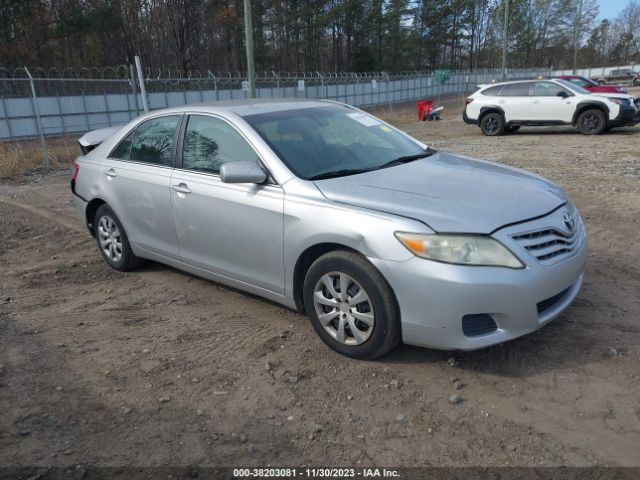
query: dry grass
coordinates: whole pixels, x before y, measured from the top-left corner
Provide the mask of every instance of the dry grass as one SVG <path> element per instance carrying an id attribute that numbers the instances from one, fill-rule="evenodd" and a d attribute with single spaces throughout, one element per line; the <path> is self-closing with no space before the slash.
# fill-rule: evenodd
<path id="1" fill-rule="evenodd" d="M 47 166 L 42 146 L 39 140 L 30 139 L 0 143 L 0 178 L 4 179 L 18 177 Z M 50 169 L 68 168 L 80 153 L 76 138 L 67 136 L 47 140 L 47 156 Z"/>

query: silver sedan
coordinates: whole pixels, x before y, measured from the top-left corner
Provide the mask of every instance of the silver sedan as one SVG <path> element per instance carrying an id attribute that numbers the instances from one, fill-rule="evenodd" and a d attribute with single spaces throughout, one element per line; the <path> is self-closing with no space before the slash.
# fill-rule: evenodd
<path id="1" fill-rule="evenodd" d="M 559 187 L 532 173 L 486 161 L 436 151 L 377 118 L 352 107 L 334 102 L 269 100 L 206 104 L 154 111 L 117 130 L 93 131 L 79 140 L 85 154 L 76 160 L 71 184 L 75 202 L 106 263 L 123 272 L 135 268 L 146 258 L 261 296 L 306 313 L 319 337 L 334 350 L 355 358 L 378 358 L 400 342 L 439 349 L 477 349 L 528 334 L 555 318 L 569 306 L 581 287 L 586 256 L 586 238 L 581 216 Z"/>

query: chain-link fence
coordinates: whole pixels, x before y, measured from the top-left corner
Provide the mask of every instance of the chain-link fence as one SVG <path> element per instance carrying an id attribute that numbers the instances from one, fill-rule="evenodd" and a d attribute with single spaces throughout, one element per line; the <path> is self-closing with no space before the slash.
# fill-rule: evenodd
<path id="1" fill-rule="evenodd" d="M 187 76 L 173 70 L 145 70 L 142 81 L 136 77 L 134 66 L 121 66 L 116 68 L 54 69 L 45 70 L 21 68 L 11 71 L 0 68 L 0 156 L 4 157 L 12 145 L 39 145 L 40 161 L 46 164 L 63 162 L 76 155 L 75 138 L 81 133 L 95 129 L 124 124 L 142 113 L 144 104 L 140 86 L 144 85 L 150 110 L 196 103 L 248 98 L 248 86 L 246 76 L 238 72 L 191 71 Z M 388 105 L 444 95 L 468 93 L 476 89 L 478 84 L 499 80 L 502 76 L 500 70 L 476 70 L 472 71 L 452 71 L 444 83 L 437 82 L 441 77 L 429 72 L 406 72 L 390 74 L 383 72 L 351 73 L 293 73 L 259 72 L 256 79 L 256 97 L 261 98 L 305 98 L 330 99 L 361 107 Z M 507 79 L 532 78 L 551 75 L 551 71 L 543 69 L 521 69 L 508 71 Z"/>

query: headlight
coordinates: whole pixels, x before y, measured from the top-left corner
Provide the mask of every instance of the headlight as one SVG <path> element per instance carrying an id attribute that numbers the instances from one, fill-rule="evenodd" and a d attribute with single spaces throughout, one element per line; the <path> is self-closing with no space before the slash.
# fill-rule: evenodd
<path id="1" fill-rule="evenodd" d="M 622 106 L 630 106 L 631 104 L 629 100 L 624 98 L 609 98 L 610 102 L 611 100 L 612 102 Z"/>
<path id="2" fill-rule="evenodd" d="M 396 232 L 396 237 L 404 246 L 417 256 L 428 259 L 452 264 L 486 266 L 500 266 L 517 269 L 525 267 L 517 257 L 498 241 L 486 236 L 477 235 L 419 234 Z"/>

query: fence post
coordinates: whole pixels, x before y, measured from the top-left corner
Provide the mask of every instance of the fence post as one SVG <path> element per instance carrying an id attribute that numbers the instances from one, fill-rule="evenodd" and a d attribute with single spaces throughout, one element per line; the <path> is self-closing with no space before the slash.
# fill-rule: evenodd
<path id="1" fill-rule="evenodd" d="M 387 99 L 390 112 L 392 111 L 392 101 L 390 93 L 391 81 L 389 74 L 387 72 L 383 72 L 383 75 L 385 75 L 387 80 Z"/>
<path id="2" fill-rule="evenodd" d="M 27 67 L 23 67 L 29 78 L 32 95 L 32 100 L 35 116 L 36 114 L 36 121 L 38 132 L 40 136 L 44 158 L 46 167 L 50 167 L 50 160 L 48 154 L 47 147 L 45 139 L 43 126 L 42 124 L 38 106 L 37 101 L 37 97 L 34 80 Z"/>
<path id="3" fill-rule="evenodd" d="M 148 102 L 142 69 L 140 58 L 137 54 L 135 57 L 135 61 L 141 93 L 143 106 L 145 113 L 148 113 L 149 109 Z"/>
<path id="4" fill-rule="evenodd" d="M 131 85 L 132 89 L 132 93 L 134 100 L 135 103 L 136 117 L 139 116 L 139 108 L 137 91 L 135 83 L 135 73 L 133 64 L 130 64 Z"/>

